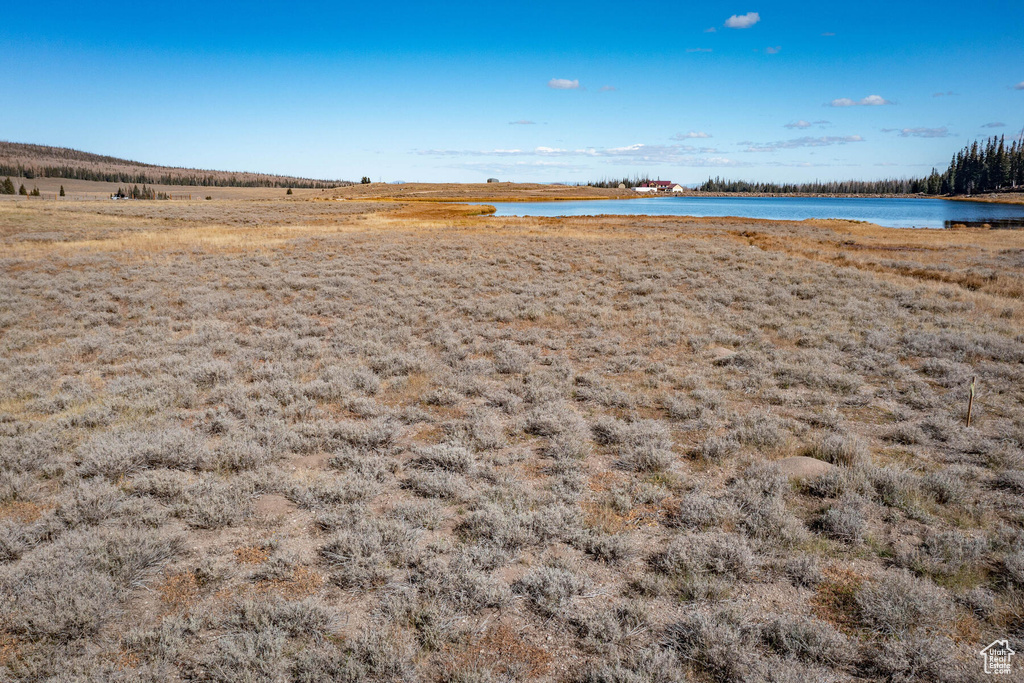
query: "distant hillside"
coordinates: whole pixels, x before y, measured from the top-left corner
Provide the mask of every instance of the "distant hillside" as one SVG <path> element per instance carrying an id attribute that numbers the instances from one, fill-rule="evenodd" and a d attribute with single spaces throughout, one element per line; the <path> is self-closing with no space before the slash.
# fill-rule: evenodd
<path id="1" fill-rule="evenodd" d="M 327 188 L 351 185 L 348 181 L 332 181 L 245 172 L 218 171 L 160 166 L 79 151 L 73 149 L 0 141 L 0 176 L 44 177 L 141 184 L 197 186 Z"/>

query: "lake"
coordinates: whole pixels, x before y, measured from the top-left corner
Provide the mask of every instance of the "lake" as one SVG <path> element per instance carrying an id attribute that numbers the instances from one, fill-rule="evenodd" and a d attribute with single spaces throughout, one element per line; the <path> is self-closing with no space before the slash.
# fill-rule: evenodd
<path id="1" fill-rule="evenodd" d="M 526 202 L 488 202 L 497 209 L 495 216 L 532 216 L 659 215 L 706 217 L 731 216 L 778 220 L 826 219 L 831 218 L 865 221 L 888 227 L 907 228 L 943 228 L 959 223 L 979 226 L 985 223 L 998 227 L 1024 227 L 1024 205 L 1017 205 L 954 201 L 931 198 L 830 198 L 808 197 L 699 197 L 686 196 L 609 200 Z"/>

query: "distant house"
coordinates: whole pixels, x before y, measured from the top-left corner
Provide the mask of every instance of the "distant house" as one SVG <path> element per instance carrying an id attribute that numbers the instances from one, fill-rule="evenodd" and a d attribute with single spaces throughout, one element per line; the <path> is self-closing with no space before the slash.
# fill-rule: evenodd
<path id="1" fill-rule="evenodd" d="M 674 192 L 684 192 L 686 188 L 678 184 L 676 184 L 672 186 L 671 191 Z"/>
<path id="2" fill-rule="evenodd" d="M 499 179 L 495 178 L 488 178 L 486 182 L 489 183 L 496 183 L 500 182 Z"/>
<path id="3" fill-rule="evenodd" d="M 646 181 L 633 189 L 637 192 L 645 193 L 656 192 L 683 191 L 682 187 L 669 181 L 664 181 L 659 180 L 655 181 Z"/>

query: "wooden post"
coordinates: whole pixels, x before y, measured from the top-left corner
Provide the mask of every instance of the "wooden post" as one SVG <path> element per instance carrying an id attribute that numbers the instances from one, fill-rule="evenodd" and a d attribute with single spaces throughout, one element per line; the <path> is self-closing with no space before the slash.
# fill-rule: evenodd
<path id="1" fill-rule="evenodd" d="M 970 388 L 968 410 L 966 422 L 966 426 L 969 427 L 971 426 L 972 417 L 973 403 L 975 395 L 975 384 L 976 378 L 972 377 Z"/>

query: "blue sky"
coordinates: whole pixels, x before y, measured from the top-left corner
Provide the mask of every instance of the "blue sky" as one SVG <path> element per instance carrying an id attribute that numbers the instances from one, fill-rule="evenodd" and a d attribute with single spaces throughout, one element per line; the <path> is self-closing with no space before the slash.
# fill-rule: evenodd
<path id="1" fill-rule="evenodd" d="M 712 176 L 780 181 L 920 175 L 945 164 L 964 143 L 991 134 L 1019 135 L 1024 123 L 1024 2 L 840 3 L 729 2 L 652 4 L 587 2 L 533 3 L 305 3 L 225 3 L 185 1 L 165 6 L 56 2 L 10 10 L 0 26 L 0 62 L 2 66 L 0 139 L 63 146 L 161 164 L 330 178 L 421 181 L 478 181 L 489 176 L 521 181 L 581 181 L 642 173 L 686 184 Z"/>

